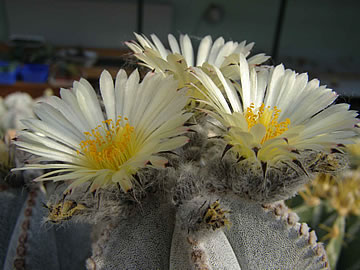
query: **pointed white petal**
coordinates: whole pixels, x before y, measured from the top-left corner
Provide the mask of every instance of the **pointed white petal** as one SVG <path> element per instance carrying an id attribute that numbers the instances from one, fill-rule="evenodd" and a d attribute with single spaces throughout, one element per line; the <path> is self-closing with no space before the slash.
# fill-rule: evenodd
<path id="1" fill-rule="evenodd" d="M 194 54 L 192 44 L 190 39 L 188 35 L 184 35 L 181 39 L 180 41 L 180 45 L 182 53 L 187 63 L 187 66 L 194 66 Z"/>
<path id="2" fill-rule="evenodd" d="M 93 128 L 98 127 L 96 126 L 101 125 L 104 120 L 103 114 L 101 109 L 96 95 L 94 91 L 88 87 L 85 87 L 84 84 L 79 82 L 80 83 L 75 83 L 77 101 L 78 101 L 79 106 L 85 117 L 90 126 Z"/>
<path id="3" fill-rule="evenodd" d="M 238 112 L 242 111 L 240 101 L 237 94 L 236 90 L 234 88 L 231 84 L 232 83 L 227 82 L 221 72 L 217 67 L 214 67 L 214 69 L 223 86 L 224 86 L 225 91 L 230 103 L 233 110 Z"/>
<path id="4" fill-rule="evenodd" d="M 121 69 L 118 73 L 116 77 L 115 86 L 115 99 L 116 113 L 116 117 L 121 116 L 123 110 L 124 104 L 124 90 L 126 85 L 127 77 L 126 71 Z"/>
<path id="5" fill-rule="evenodd" d="M 156 47 L 160 54 L 163 59 L 167 59 L 166 58 L 168 54 L 168 53 L 164 46 L 157 36 L 153 34 L 152 33 L 151 37 Z"/>
<path id="6" fill-rule="evenodd" d="M 51 96 L 53 97 L 48 98 L 47 102 L 56 109 L 60 111 L 61 113 L 67 120 L 73 124 L 74 128 L 78 129 L 81 133 L 82 133 L 89 130 L 89 127 L 82 114 L 77 113 L 75 110 L 76 110 L 72 105 L 56 96 Z M 76 103 L 77 103 L 75 98 L 72 94 L 74 100 L 72 101 Z M 61 90 L 62 91 L 65 89 Z"/>
<path id="7" fill-rule="evenodd" d="M 171 34 L 169 34 L 168 37 L 169 45 L 171 49 L 172 53 L 182 54 L 181 53 L 180 48 L 178 43 L 175 37 Z"/>
<path id="8" fill-rule="evenodd" d="M 219 51 L 224 44 L 225 43 L 223 38 L 221 37 L 219 37 L 219 38 L 215 40 L 211 49 L 210 52 L 209 56 L 208 61 L 209 64 L 214 65 L 217 55 Z"/>
<path id="9" fill-rule="evenodd" d="M 203 63 L 207 60 L 211 47 L 212 43 L 212 39 L 210 35 L 208 35 L 201 40 L 198 50 L 196 65 L 197 66 L 202 66 Z"/>
<path id="10" fill-rule="evenodd" d="M 113 119 L 115 121 L 116 116 L 115 113 L 115 99 L 114 86 L 113 79 L 111 75 L 108 71 L 104 70 L 101 75 L 100 78 L 100 89 L 106 112 L 107 117 L 105 118 L 109 119 Z"/>
<path id="11" fill-rule="evenodd" d="M 240 76 L 242 92 L 241 91 L 242 95 L 243 105 L 244 109 L 248 108 L 253 101 L 251 99 L 250 79 L 249 74 L 249 68 L 248 64 L 244 55 L 240 54 L 239 53 L 239 58 L 240 68 L 239 66 L 240 72 Z"/>

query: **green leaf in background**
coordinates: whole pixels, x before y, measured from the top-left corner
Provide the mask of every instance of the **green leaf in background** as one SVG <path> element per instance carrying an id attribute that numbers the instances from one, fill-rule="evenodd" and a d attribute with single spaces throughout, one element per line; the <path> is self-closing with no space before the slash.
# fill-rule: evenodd
<path id="1" fill-rule="evenodd" d="M 344 242 L 345 226 L 345 217 L 343 216 L 338 216 L 333 225 L 333 231 L 330 232 L 331 236 L 330 235 L 331 238 L 329 242 L 326 247 L 327 254 L 329 259 L 330 265 L 334 270 L 336 265 L 336 264 L 340 255 L 341 249 Z"/>
<path id="2" fill-rule="evenodd" d="M 360 269 L 360 258 L 359 254 L 360 246 L 360 218 L 357 216 L 351 216 L 347 218 L 346 223 L 345 244 L 343 245 L 340 257 L 337 263 L 337 269 L 356 270 Z"/>
<path id="3" fill-rule="evenodd" d="M 310 223 L 312 221 L 313 215 L 315 211 L 313 210 L 317 207 L 311 207 L 305 204 L 298 206 L 294 208 L 291 209 L 299 216 L 301 221 L 306 223 Z"/>

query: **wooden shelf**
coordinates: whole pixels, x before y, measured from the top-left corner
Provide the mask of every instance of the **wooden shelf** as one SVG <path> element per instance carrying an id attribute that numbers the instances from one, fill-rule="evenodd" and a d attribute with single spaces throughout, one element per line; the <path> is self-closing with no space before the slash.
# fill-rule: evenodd
<path id="1" fill-rule="evenodd" d="M 87 67 L 82 67 L 80 68 L 81 72 L 82 73 L 84 78 L 91 80 L 99 80 L 100 76 L 104 69 L 105 69 L 111 74 L 114 79 L 120 69 L 119 67 L 104 67 L 94 66 L 96 67 L 85 68 Z"/>
<path id="2" fill-rule="evenodd" d="M 51 81 L 47 83 L 34 83 L 19 81 L 12 85 L 8 85 L 0 84 L 0 96 L 4 97 L 11 93 L 18 92 L 25 92 L 30 94 L 34 98 L 42 96 L 45 89 L 50 88 L 52 89 L 55 95 L 59 95 L 60 87 L 66 88 L 70 88 L 74 80 L 78 80 L 81 78 L 72 78 L 74 79 L 65 80 L 63 81 L 59 80 L 55 82 Z M 120 68 L 114 67 L 91 67 L 89 68 L 81 67 L 80 70 L 84 78 L 95 83 L 95 88 L 101 74 L 104 69 L 108 70 L 111 75 L 115 78 Z"/>
<path id="3" fill-rule="evenodd" d="M 19 91 L 29 93 L 34 98 L 42 96 L 45 89 L 50 88 L 53 90 L 55 95 L 59 94 L 60 87 L 66 88 L 70 88 L 74 80 L 79 80 L 81 76 L 64 80 L 58 79 L 55 81 L 50 77 L 48 83 L 31 83 L 19 81 L 12 85 L 4 85 L 0 84 L 0 96 L 4 97 L 11 93 Z M 119 66 L 113 65 L 110 60 L 109 64 L 105 63 L 99 63 L 99 66 L 86 67 L 80 66 L 76 66 L 78 73 L 83 77 L 93 83 L 95 88 L 97 88 L 99 79 L 101 74 L 104 69 L 108 70 L 114 79 L 120 68 Z M 88 50 L 96 52 L 98 59 L 110 59 L 115 61 L 121 61 L 125 57 L 130 54 L 130 50 L 125 48 L 121 49 L 97 48 L 83 48 L 84 50 Z M 0 42 L 0 53 L 6 54 L 10 51 L 10 47 L 6 44 Z M 61 46 L 63 47 L 54 47 L 55 51 L 73 48 L 71 47 Z M 52 66 L 50 66 L 50 74 L 57 77 Z M 128 74 L 131 71 L 128 66 L 127 70 Z"/>
<path id="4" fill-rule="evenodd" d="M 50 84 L 46 83 L 35 83 L 21 82 L 19 81 L 12 85 L 6 85 L 0 84 L 0 96 L 4 97 L 8 95 L 9 94 L 16 92 L 25 92 L 29 94 L 34 98 L 35 98 L 39 97 L 43 95 L 45 89 L 50 88 L 53 90 L 55 95 L 59 95 L 59 87 L 55 87 Z"/>

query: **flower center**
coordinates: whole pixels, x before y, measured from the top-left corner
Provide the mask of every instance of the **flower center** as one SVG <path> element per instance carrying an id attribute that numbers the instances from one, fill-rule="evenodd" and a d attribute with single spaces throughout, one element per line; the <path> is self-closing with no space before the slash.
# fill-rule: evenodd
<path id="1" fill-rule="evenodd" d="M 249 130 L 255 125 L 259 123 L 265 126 L 266 132 L 261 142 L 261 144 L 268 140 L 276 137 L 280 135 L 285 132 L 288 128 L 290 124 L 290 119 L 288 118 L 284 121 L 278 122 L 279 113 L 281 112 L 275 105 L 273 109 L 269 106 L 267 107 L 263 104 L 258 108 L 256 110 L 253 103 L 251 103 L 250 107 L 248 107 L 245 114 L 245 118 L 248 124 L 248 128 Z"/>
<path id="2" fill-rule="evenodd" d="M 111 119 L 103 121 L 103 125 L 100 125 L 89 132 L 84 132 L 86 139 L 80 143 L 81 151 L 92 165 L 97 169 L 107 169 L 116 170 L 132 156 L 132 150 L 131 143 L 134 138 L 134 128 L 126 121 L 129 119 L 125 118 L 126 123 L 124 124 L 120 115 L 115 122 Z"/>

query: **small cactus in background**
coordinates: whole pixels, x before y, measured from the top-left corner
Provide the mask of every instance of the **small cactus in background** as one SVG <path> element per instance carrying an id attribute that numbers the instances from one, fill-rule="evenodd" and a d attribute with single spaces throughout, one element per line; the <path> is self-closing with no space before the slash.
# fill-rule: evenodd
<path id="1" fill-rule="evenodd" d="M 27 186 L 28 198 L 11 197 L 20 205 L 15 226 L 3 226 L 12 232 L 7 249 L 1 254 L 5 259 L 4 269 L 11 267 L 35 269 L 78 269 L 87 254 L 86 269 L 329 269 L 329 262 L 323 246 L 305 223 L 300 223 L 297 215 L 287 209 L 282 201 L 291 197 L 318 172 L 338 173 L 347 166 L 347 159 L 343 149 L 355 136 L 356 114 L 345 104 L 333 104 L 338 95 L 315 80 L 309 81 L 306 74 L 298 74 L 281 66 L 273 67 L 260 65 L 269 58 L 263 54 L 248 58 L 252 44 L 225 42 L 221 37 L 212 44 L 211 37 L 205 37 L 200 43 L 196 61 L 189 36 L 182 36 L 179 43 L 169 35 L 170 53 L 154 34 L 151 41 L 144 36 L 137 35 L 138 42 L 126 43 L 144 65 L 152 69 L 141 81 L 137 70 L 128 75 L 121 69 L 114 81 L 105 70 L 100 77 L 100 98 L 85 79 L 75 82 L 71 90 L 61 89 L 61 98 L 51 97 L 33 108 L 37 118 L 23 120 L 26 130 L 19 132 L 15 144 L 17 148 L 33 155 L 25 165 L 17 165 L 13 172 L 27 179 L 24 173 L 28 171 L 41 172 Z M 40 254 L 45 257 L 50 252 L 42 267 L 39 262 Z M 92 255 L 88 254 L 91 225 Z M 24 237 L 32 241 L 18 248 Z M 56 230 L 55 226 L 64 225 L 65 229 Z M 25 237 L 24 227 L 32 233 Z"/>
<path id="2" fill-rule="evenodd" d="M 305 185 L 303 189 L 299 192 L 299 196 L 287 202 L 294 207 L 292 210 L 299 214 L 302 220 L 310 224 L 321 237 L 320 239 L 326 243 L 326 249 L 329 259 L 331 265 L 337 265 L 339 269 L 358 269 L 360 262 L 353 252 L 358 246 L 360 242 L 357 236 L 359 230 L 360 218 L 360 187 L 359 160 L 359 143 L 348 146 L 346 150 L 349 154 L 350 162 L 350 168 L 339 174 L 320 173 L 315 177 L 313 181 Z M 342 166 L 329 156 L 333 167 L 337 167 Z"/>
<path id="3" fill-rule="evenodd" d="M 11 169 L 17 167 L 23 167 L 25 162 L 31 159 L 31 155 L 18 150 L 16 146 L 10 142 L 15 136 L 17 130 L 3 128 L 6 132 L 0 142 L 0 202 L 1 206 L 0 215 L 0 269 L 79 269 L 83 268 L 85 259 L 90 255 L 90 227 L 86 225 L 75 224 L 70 227 L 56 228 L 47 226 L 44 222 L 44 218 L 47 214 L 47 211 L 43 204 L 46 199 L 46 191 L 39 184 L 33 183 L 33 179 L 44 173 L 40 170 L 17 171 L 11 172 Z M 12 119 L 16 122 L 9 123 L 11 127 L 18 127 L 21 116 L 21 112 L 18 114 L 15 108 L 10 109 L 11 113 L 18 116 Z M 12 101 L 16 103 L 21 102 L 24 96 L 16 94 L 11 96 Z M 71 247 L 78 247 L 78 252 L 74 253 Z M 16 100 L 19 96 L 20 100 Z"/>

